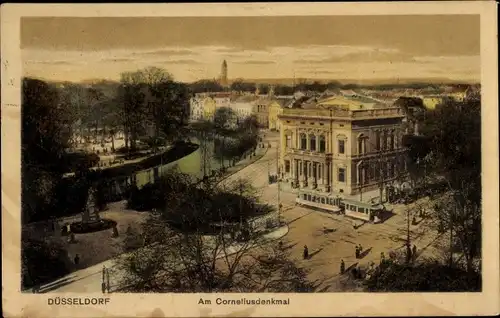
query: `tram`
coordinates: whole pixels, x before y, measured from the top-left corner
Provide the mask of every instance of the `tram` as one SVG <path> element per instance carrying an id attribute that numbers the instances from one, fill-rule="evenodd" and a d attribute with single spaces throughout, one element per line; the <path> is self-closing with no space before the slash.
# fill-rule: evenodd
<path id="1" fill-rule="evenodd" d="M 367 203 L 353 200 L 345 199 L 331 193 L 320 193 L 303 189 L 299 192 L 297 197 L 295 200 L 297 205 L 303 206 L 313 210 L 317 210 L 334 214 L 342 214 L 352 218 L 374 223 L 380 223 L 383 216 L 384 206 L 376 203 Z"/>
<path id="2" fill-rule="evenodd" d="M 374 204 L 351 200 L 346 199 L 342 199 L 342 203 L 344 210 L 344 214 L 347 216 L 358 219 L 375 223 L 381 223 L 381 215 L 384 210 L 383 206 L 379 204 Z"/>
<path id="3" fill-rule="evenodd" d="M 321 193 L 310 191 L 304 190 L 300 190 L 300 191 L 296 199 L 296 204 L 310 208 L 330 213 L 334 213 L 337 214 L 341 213 L 341 198 L 330 193 Z"/>

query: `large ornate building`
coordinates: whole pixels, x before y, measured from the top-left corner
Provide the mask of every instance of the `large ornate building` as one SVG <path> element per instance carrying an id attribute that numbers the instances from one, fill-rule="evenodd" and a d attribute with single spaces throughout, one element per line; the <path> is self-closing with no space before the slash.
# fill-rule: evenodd
<path id="1" fill-rule="evenodd" d="M 279 116 L 280 128 L 280 172 L 282 179 L 296 188 L 305 188 L 334 193 L 347 197 L 378 189 L 382 181 L 385 183 L 393 181 L 405 171 L 406 167 L 404 149 L 401 142 L 404 133 L 402 125 L 403 113 L 400 108 L 387 106 L 365 98 L 350 98 L 339 96 L 319 101 L 314 100 L 297 108 L 284 108 Z"/>

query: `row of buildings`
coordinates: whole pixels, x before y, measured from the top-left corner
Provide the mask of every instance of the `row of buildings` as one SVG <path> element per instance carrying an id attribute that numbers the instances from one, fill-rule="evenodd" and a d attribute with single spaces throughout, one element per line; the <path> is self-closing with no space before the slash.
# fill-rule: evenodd
<path id="1" fill-rule="evenodd" d="M 200 93 L 191 98 L 190 103 L 190 120 L 194 122 L 203 120 L 212 121 L 218 108 L 230 108 L 235 116 L 235 123 L 239 122 L 250 116 L 255 116 L 260 127 L 275 130 L 279 130 L 279 125 L 278 116 L 289 101 L 293 100 L 293 96 L 274 96 L 272 90 L 266 95 L 262 95 L 257 92 L 252 94 L 239 92 L 228 92 Z"/>

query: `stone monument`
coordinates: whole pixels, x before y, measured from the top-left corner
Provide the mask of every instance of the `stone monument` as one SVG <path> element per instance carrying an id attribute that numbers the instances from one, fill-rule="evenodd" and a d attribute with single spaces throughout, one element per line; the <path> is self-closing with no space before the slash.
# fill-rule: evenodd
<path id="1" fill-rule="evenodd" d="M 88 192 L 88 197 L 86 205 L 82 213 L 82 223 L 84 224 L 95 223 L 101 222 L 101 219 L 99 215 L 99 211 L 98 207 L 96 203 L 96 191 L 94 187 L 91 187 Z"/>

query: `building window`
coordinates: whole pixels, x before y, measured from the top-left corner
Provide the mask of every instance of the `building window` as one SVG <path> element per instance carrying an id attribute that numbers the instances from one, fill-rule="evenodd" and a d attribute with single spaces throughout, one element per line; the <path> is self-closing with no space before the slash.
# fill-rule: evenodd
<path id="1" fill-rule="evenodd" d="M 345 168 L 339 168 L 338 171 L 338 181 L 341 182 L 345 182 Z"/>
<path id="2" fill-rule="evenodd" d="M 303 132 L 301 135 L 300 133 L 300 142 L 301 140 L 300 149 L 302 150 L 306 150 L 307 145 L 307 141 L 306 136 Z"/>
<path id="3" fill-rule="evenodd" d="M 326 150 L 326 145 L 325 136 L 321 135 L 323 136 L 318 137 L 320 138 L 319 141 L 319 152 L 324 153 Z"/>
<path id="4" fill-rule="evenodd" d="M 288 149 L 292 147 L 292 137 L 291 135 L 287 135 L 286 138 L 286 148 L 288 148 Z"/>
<path id="5" fill-rule="evenodd" d="M 289 160 L 285 160 L 285 171 L 286 173 L 290 173 L 290 162 Z"/>
<path id="6" fill-rule="evenodd" d="M 344 154 L 345 152 L 345 140 L 338 140 L 338 150 L 339 154 Z"/>
<path id="7" fill-rule="evenodd" d="M 394 150 L 395 146 L 395 138 L 394 133 L 395 135 L 394 131 L 391 131 L 390 135 L 390 139 L 389 146 L 390 150 Z"/>
<path id="8" fill-rule="evenodd" d="M 381 133 L 382 132 L 378 131 L 376 133 L 376 150 L 379 151 L 381 150 Z"/>
<path id="9" fill-rule="evenodd" d="M 358 138 L 358 154 L 361 155 L 365 153 L 366 151 L 366 138 L 362 133 Z"/>
<path id="10" fill-rule="evenodd" d="M 310 150 L 312 151 L 316 151 L 316 137 L 315 135 L 311 135 L 310 140 Z"/>
<path id="11" fill-rule="evenodd" d="M 382 150 L 386 150 L 388 149 L 387 144 L 388 136 L 387 131 L 384 131 L 382 139 Z"/>

